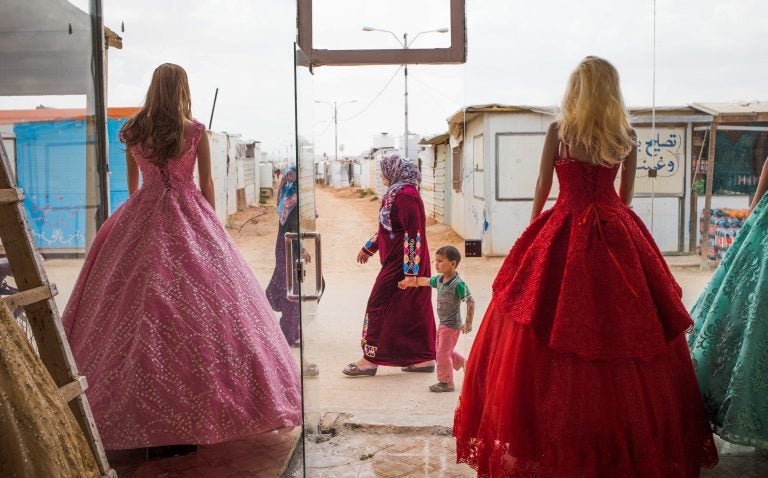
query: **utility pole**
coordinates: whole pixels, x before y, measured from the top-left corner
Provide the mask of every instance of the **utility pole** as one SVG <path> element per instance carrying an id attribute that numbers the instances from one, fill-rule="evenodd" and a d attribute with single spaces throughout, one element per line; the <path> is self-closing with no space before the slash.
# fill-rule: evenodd
<path id="1" fill-rule="evenodd" d="M 331 102 L 315 100 L 315 103 L 319 103 L 326 104 L 333 108 L 334 135 L 334 152 L 335 150 L 334 160 L 338 162 L 338 112 L 341 107 L 346 104 L 356 103 L 358 100 L 352 100 L 339 103 L 336 101 Z"/>
<path id="2" fill-rule="evenodd" d="M 335 161 L 338 161 L 338 110 L 337 101 L 334 101 L 333 105 L 334 111 L 334 144 L 335 158 L 334 156 Z"/>

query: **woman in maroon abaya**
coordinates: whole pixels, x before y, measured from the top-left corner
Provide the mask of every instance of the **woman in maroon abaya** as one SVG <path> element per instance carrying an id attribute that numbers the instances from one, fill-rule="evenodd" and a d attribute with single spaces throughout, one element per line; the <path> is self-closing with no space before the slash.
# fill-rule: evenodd
<path id="1" fill-rule="evenodd" d="M 401 366 L 404 372 L 434 372 L 435 346 L 435 323 L 431 299 L 431 290 L 427 288 L 411 288 L 400 290 L 396 284 L 407 276 L 418 277 L 430 277 L 430 260 L 425 232 L 426 224 L 424 206 L 417 188 L 421 180 L 417 165 L 395 154 L 382 158 L 381 165 L 383 182 L 388 188 L 381 202 L 378 232 L 367 242 L 358 255 L 357 260 L 364 265 L 378 250 L 382 266 L 369 298 L 364 319 L 361 343 L 363 357 L 356 362 L 348 364 L 342 372 L 349 376 L 375 376 L 378 366 Z"/>

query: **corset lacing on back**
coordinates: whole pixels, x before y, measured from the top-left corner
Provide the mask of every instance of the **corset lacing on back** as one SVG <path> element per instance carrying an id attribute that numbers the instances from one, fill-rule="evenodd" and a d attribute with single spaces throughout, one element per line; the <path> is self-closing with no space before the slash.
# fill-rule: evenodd
<path id="1" fill-rule="evenodd" d="M 598 197 L 598 177 L 601 170 L 601 166 L 582 161 L 574 160 L 570 155 L 569 146 L 565 143 L 566 158 L 557 158 L 557 161 L 564 162 L 573 162 L 578 168 L 583 180 L 588 200 L 588 204 L 579 215 L 578 226 L 592 226 L 596 229 L 598 238 L 603 245 L 611 260 L 622 278 L 624 283 L 634 297 L 638 297 L 638 293 L 629 280 L 614 253 L 605 238 L 602 225 L 605 219 L 600 216 L 617 215 L 621 213 L 621 209 L 605 201 L 600 201 Z"/>
<path id="2" fill-rule="evenodd" d="M 160 172 L 164 188 L 163 192 L 160 197 L 161 200 L 165 195 L 171 188 L 171 182 L 169 173 L 167 169 L 167 161 L 161 165 L 157 165 Z"/>

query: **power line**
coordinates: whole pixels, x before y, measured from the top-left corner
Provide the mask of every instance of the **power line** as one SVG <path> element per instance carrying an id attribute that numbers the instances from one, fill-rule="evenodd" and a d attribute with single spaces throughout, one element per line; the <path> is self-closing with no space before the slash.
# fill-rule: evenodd
<path id="1" fill-rule="evenodd" d="M 323 123 L 326 123 L 326 125 L 322 132 L 313 134 L 315 137 L 324 135 L 328 130 L 330 127 L 332 123 L 333 122 L 329 120 L 325 120 L 318 123 L 318 124 Z M 317 126 L 317 124 L 316 125 L 314 126 Z"/>
<path id="2" fill-rule="evenodd" d="M 340 121 L 346 121 L 357 118 L 367 111 L 376 101 L 384 92 L 390 85 L 397 75 L 402 69 L 402 64 L 393 74 L 384 86 L 375 96 L 361 111 L 354 115 L 350 117 L 346 118 L 339 118 Z"/>
<path id="3" fill-rule="evenodd" d="M 415 79 L 417 83 L 419 83 L 422 89 L 420 90 L 427 94 L 422 97 L 429 100 L 430 104 L 444 112 L 447 115 L 451 115 L 460 107 L 460 103 L 455 100 L 450 98 L 446 95 L 441 94 L 438 90 L 434 89 L 424 82 L 423 82 L 413 77 L 410 79 Z M 457 106 L 451 109 L 451 107 L 446 105 L 445 99 L 449 100 L 451 104 L 456 104 Z M 441 98 L 437 95 L 444 96 Z"/>
<path id="4" fill-rule="evenodd" d="M 443 92 L 431 85 L 419 79 L 418 77 L 411 74 L 410 79 L 414 80 L 422 85 L 432 92 L 436 93 L 444 98 L 454 103 L 461 103 L 444 92 Z"/>

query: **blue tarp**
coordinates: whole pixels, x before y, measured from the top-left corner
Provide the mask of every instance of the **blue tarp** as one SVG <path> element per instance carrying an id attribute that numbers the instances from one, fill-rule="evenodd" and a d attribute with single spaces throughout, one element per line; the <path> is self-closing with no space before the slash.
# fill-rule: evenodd
<path id="1" fill-rule="evenodd" d="M 37 246 L 42 249 L 85 249 L 85 233 L 86 123 L 83 119 L 45 122 L 19 123 L 13 126 L 16 139 L 16 165 L 18 185 L 24 190 L 26 197 L 24 203 L 33 235 Z M 108 119 L 110 171 L 110 199 L 112 212 L 128 198 L 124 145 L 119 142 L 118 132 L 126 119 Z"/>

